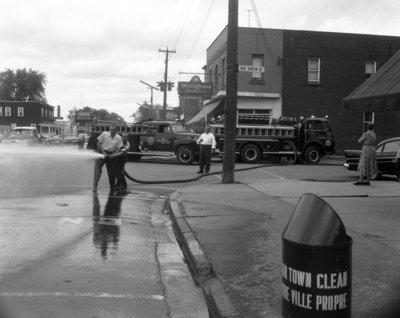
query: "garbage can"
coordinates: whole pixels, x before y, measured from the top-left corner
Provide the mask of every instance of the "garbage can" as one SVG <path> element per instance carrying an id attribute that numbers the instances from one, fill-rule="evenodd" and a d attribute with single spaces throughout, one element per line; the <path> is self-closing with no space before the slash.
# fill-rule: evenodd
<path id="1" fill-rule="evenodd" d="M 314 194 L 303 194 L 282 234 L 282 315 L 286 318 L 351 318 L 351 274 L 352 259 L 351 255 L 352 239 L 347 234 L 342 221 L 330 205 Z"/>

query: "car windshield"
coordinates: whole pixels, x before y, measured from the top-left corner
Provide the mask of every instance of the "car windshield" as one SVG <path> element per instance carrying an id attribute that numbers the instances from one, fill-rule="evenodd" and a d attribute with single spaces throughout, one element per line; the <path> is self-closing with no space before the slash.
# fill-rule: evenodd
<path id="1" fill-rule="evenodd" d="M 173 132 L 187 132 L 187 130 L 180 124 L 171 124 L 171 128 Z"/>
<path id="2" fill-rule="evenodd" d="M 311 120 L 307 122 L 307 129 L 317 130 L 326 131 L 330 132 L 331 130 L 330 126 L 328 121 L 321 121 Z"/>

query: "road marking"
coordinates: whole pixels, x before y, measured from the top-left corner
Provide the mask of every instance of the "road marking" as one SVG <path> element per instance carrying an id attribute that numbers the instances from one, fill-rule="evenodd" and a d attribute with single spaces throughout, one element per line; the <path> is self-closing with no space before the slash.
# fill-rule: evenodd
<path id="1" fill-rule="evenodd" d="M 261 169 L 258 171 L 264 172 L 262 173 L 268 174 L 272 176 L 276 177 L 282 180 L 285 180 L 285 178 L 281 176 L 277 175 L 267 171 Z"/>
<path id="2" fill-rule="evenodd" d="M 76 224 L 82 224 L 84 220 L 82 217 L 71 218 L 69 217 L 63 217 L 57 222 L 60 224 L 64 224 L 69 223 L 78 225 Z"/>
<path id="3" fill-rule="evenodd" d="M 79 297 L 98 298 L 102 298 L 125 299 L 143 299 L 160 300 L 164 300 L 166 296 L 160 295 L 150 295 L 128 294 L 121 294 L 99 293 L 82 293 L 78 292 L 74 293 L 58 292 L 1 292 L 0 297 Z"/>

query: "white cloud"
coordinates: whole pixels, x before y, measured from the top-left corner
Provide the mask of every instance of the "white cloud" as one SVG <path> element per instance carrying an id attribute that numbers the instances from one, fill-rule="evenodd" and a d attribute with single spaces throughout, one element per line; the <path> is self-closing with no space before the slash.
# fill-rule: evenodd
<path id="1" fill-rule="evenodd" d="M 206 49 L 225 27 L 228 19 L 228 0 L 153 0 L 149 1 L 129 0 L 106 1 L 102 0 L 2 0 L 0 26 L 0 70 L 6 69 L 31 68 L 47 74 L 47 97 L 50 105 L 61 105 L 64 117 L 72 107 L 89 106 L 96 108 L 106 108 L 121 115 L 126 119 L 137 109 L 137 104 L 150 99 L 150 90 L 140 80 L 155 85 L 164 78 L 165 54 L 157 50 L 168 48 L 177 52 L 169 55 L 169 81 L 187 81 L 193 76 L 181 72 L 202 72 L 202 67 L 206 62 Z M 255 0 L 262 27 L 342 32 L 400 35 L 400 4 L 393 0 L 339 0 L 335 1 L 319 0 L 285 0 L 275 1 Z M 240 0 L 239 5 L 239 25 L 248 26 L 250 12 L 250 23 L 253 28 L 257 25 L 250 1 Z M 176 89 L 168 94 L 168 104 L 178 106 Z M 154 90 L 154 102 L 162 104 L 163 94 Z"/>

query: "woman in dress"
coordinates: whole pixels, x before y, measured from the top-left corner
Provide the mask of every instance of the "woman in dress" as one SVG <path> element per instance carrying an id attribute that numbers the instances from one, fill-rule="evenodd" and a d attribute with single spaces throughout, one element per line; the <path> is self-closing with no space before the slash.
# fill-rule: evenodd
<path id="1" fill-rule="evenodd" d="M 360 160 L 358 166 L 359 180 L 353 184 L 357 185 L 369 185 L 371 179 L 377 172 L 377 165 L 375 145 L 376 141 L 376 136 L 374 130 L 374 124 L 368 124 L 367 131 L 363 133 L 359 140 L 359 142 L 362 146 Z"/>

